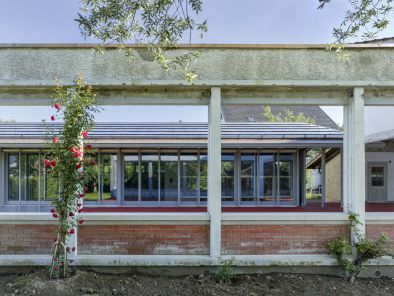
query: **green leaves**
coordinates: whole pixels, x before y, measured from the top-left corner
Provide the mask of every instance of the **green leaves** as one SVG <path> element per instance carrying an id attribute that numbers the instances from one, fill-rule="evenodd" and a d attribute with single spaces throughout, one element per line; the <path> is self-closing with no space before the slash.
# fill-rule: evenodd
<path id="1" fill-rule="evenodd" d="M 189 82 L 197 77 L 190 66 L 195 56 L 192 50 L 179 54 L 169 53 L 170 49 L 175 48 L 188 32 L 189 38 L 192 31 L 200 32 L 200 38 L 207 30 L 207 22 L 204 20 L 200 22 L 196 20 L 202 9 L 202 0 L 87 0 L 83 0 L 83 6 L 76 20 L 84 37 L 99 40 L 104 43 L 104 47 L 110 44 L 118 44 L 121 51 L 127 48 L 126 55 L 129 61 L 133 58 L 132 50 L 125 44 L 147 44 L 150 51 L 153 55 L 156 62 L 166 71 L 179 71 Z"/>

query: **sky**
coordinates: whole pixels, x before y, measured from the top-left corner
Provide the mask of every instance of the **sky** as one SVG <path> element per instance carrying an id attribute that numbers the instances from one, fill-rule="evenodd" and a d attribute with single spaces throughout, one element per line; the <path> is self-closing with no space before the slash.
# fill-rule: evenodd
<path id="1" fill-rule="evenodd" d="M 347 1 L 343 0 L 332 1 L 322 10 L 317 10 L 318 0 L 280 0 L 276 1 L 268 0 L 204 0 L 202 18 L 208 20 L 208 33 L 201 40 L 196 34 L 192 35 L 192 42 L 196 43 L 285 44 L 295 43 L 302 44 L 318 43 L 325 44 L 332 42 L 332 28 L 340 23 L 345 14 Z M 80 0 L 0 0 L 0 43 L 79 43 L 92 42 L 95 40 L 84 40 L 75 21 L 80 4 Z M 207 121 L 207 111 L 205 107 L 144 106 L 114 107 L 108 106 L 97 116 L 96 121 Z M 0 119 L 14 119 L 18 121 L 39 121 L 50 116 L 52 110 L 48 107 L 5 107 L 1 106 L 0 111 Z M 393 108 L 375 108 L 366 109 L 366 133 L 375 132 L 394 125 Z M 337 123 L 342 123 L 342 111 L 340 107 L 322 107 Z M 394 36 L 394 30 L 391 26 L 387 32 L 378 37 Z M 377 117 L 386 119 L 376 121 Z"/>

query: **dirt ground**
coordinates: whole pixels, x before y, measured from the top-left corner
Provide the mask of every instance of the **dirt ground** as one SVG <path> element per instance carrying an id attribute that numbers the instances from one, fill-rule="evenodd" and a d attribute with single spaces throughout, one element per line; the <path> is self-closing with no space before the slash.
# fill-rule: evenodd
<path id="1" fill-rule="evenodd" d="M 354 284 L 347 283 L 342 279 L 337 277 L 299 274 L 265 274 L 241 275 L 235 276 L 231 282 L 224 283 L 214 274 L 203 274 L 195 276 L 173 277 L 156 277 L 148 275 L 119 275 L 82 271 L 78 271 L 68 279 L 60 280 L 48 280 L 46 271 L 37 271 L 33 273 L 22 275 L 0 275 L 0 295 L 36 295 L 54 296 L 61 295 L 156 295 L 196 295 L 200 296 L 207 295 L 240 295 L 244 296 L 271 295 L 367 295 L 375 296 L 386 295 L 394 295 L 394 278 L 368 279 L 360 279 Z"/>

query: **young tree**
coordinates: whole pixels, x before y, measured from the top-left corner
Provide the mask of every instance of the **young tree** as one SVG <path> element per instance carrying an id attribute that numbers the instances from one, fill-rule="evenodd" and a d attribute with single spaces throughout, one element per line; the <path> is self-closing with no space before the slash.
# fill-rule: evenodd
<path id="1" fill-rule="evenodd" d="M 83 219 L 77 217 L 83 210 L 83 201 L 85 185 L 94 174 L 96 162 L 94 158 L 94 151 L 91 145 L 84 145 L 84 140 L 88 137 L 90 129 L 94 126 L 94 114 L 99 111 L 95 105 L 95 96 L 90 86 L 86 85 L 81 75 L 74 82 L 73 88 L 65 89 L 59 83 L 52 99 L 56 113 L 50 117 L 52 121 L 61 120 L 65 123 L 61 130 L 52 128 L 48 124 L 48 153 L 44 162 L 47 171 L 52 178 L 56 180 L 57 186 L 51 187 L 57 191 L 48 193 L 53 197 L 53 208 L 50 212 L 57 221 L 57 237 L 55 238 L 52 262 L 50 269 L 50 278 L 66 277 L 68 270 L 68 254 L 75 250 L 76 246 L 69 243 L 75 232 L 78 225 L 84 223 Z"/>
<path id="2" fill-rule="evenodd" d="M 123 49 L 129 59 L 134 59 L 134 50 L 125 46 L 127 43 L 138 44 L 145 43 L 156 61 L 167 71 L 172 70 L 180 70 L 188 81 L 192 80 L 197 77 L 191 67 L 191 63 L 197 56 L 197 52 L 188 50 L 179 55 L 169 55 L 168 50 L 176 47 L 180 40 L 189 34 L 189 43 L 191 38 L 191 33 L 194 29 L 201 34 L 200 36 L 207 31 L 207 26 L 206 21 L 198 22 L 196 19 L 202 10 L 202 0 L 86 0 L 82 0 L 83 6 L 76 20 L 79 24 L 82 35 L 86 38 L 88 37 L 99 40 L 104 43 L 103 48 L 112 43 L 118 44 L 120 49 Z"/>

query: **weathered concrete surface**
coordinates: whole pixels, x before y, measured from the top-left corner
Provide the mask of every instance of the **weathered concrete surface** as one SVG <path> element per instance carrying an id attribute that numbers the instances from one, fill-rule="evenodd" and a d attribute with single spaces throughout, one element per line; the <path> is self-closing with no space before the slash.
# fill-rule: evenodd
<path id="1" fill-rule="evenodd" d="M 264 81 L 275 80 L 282 81 L 286 80 L 299 81 L 303 80 L 340 82 L 357 81 L 361 83 L 376 82 L 386 82 L 394 85 L 394 48 L 350 48 L 351 57 L 350 61 L 345 63 L 338 61 L 335 54 L 327 51 L 323 48 L 286 48 L 279 49 L 265 48 L 251 48 L 247 49 L 237 48 L 216 48 L 195 49 L 201 52 L 201 56 L 194 66 L 199 77 L 195 84 L 204 84 L 211 85 L 224 84 L 233 85 L 241 82 L 250 85 L 264 85 Z M 123 53 L 113 49 L 109 49 L 103 54 L 96 54 L 92 48 L 12 48 L 0 47 L 0 86 L 42 86 L 54 84 L 53 77 L 58 77 L 66 84 L 70 84 L 73 78 L 79 73 L 83 73 L 90 84 L 120 86 L 124 85 L 177 84 L 187 84 L 180 75 L 166 73 L 150 58 L 145 49 L 138 49 L 135 60 L 128 64 Z"/>

